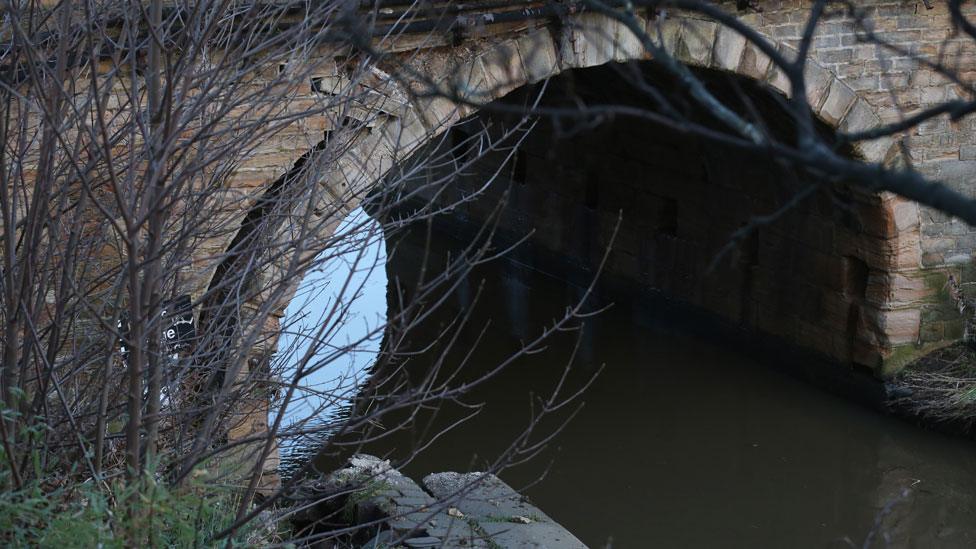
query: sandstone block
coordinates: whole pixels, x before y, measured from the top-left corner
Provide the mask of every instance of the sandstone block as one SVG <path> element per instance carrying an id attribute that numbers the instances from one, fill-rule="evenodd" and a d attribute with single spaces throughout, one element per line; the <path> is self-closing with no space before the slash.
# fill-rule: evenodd
<path id="1" fill-rule="evenodd" d="M 611 20 L 601 14 L 586 13 L 571 18 L 560 37 L 560 46 L 559 50 L 561 54 L 560 64 L 561 68 L 581 68 L 602 65 L 614 58 L 614 41 L 615 25 L 611 24 Z"/>
<path id="2" fill-rule="evenodd" d="M 517 48 L 529 83 L 534 83 L 554 75 L 560 72 L 556 49 L 550 32 L 542 27 L 517 38 Z"/>
<path id="3" fill-rule="evenodd" d="M 409 109 L 405 109 L 398 112 L 398 118 L 405 119 L 405 123 L 409 125 L 419 117 L 423 117 L 423 122 L 426 126 L 425 134 L 428 129 L 432 133 L 437 133 L 457 122 L 461 117 L 461 108 L 455 103 L 445 97 L 437 95 L 423 95 L 415 98 L 414 103 Z"/>
<path id="4" fill-rule="evenodd" d="M 395 159 L 403 160 L 417 147 L 426 142 L 431 134 L 441 131 L 460 116 L 451 102 L 437 102 L 435 108 L 440 110 L 426 113 L 430 118 L 430 132 L 418 113 L 425 111 L 410 109 L 406 109 L 400 112 L 399 116 L 387 119 L 383 124 L 373 131 L 379 135 L 379 141 Z M 427 103 L 433 106 L 435 103 Z"/>
<path id="5" fill-rule="evenodd" d="M 487 73 L 480 57 L 461 63 L 457 68 L 449 84 L 448 93 L 453 94 L 464 102 L 477 105 L 487 103 L 495 98 L 492 94 L 492 85 L 488 78 Z M 463 117 L 474 112 L 475 108 L 468 104 L 459 104 L 460 115 Z"/>
<path id="6" fill-rule="evenodd" d="M 682 20 L 670 18 L 659 18 L 648 22 L 647 32 L 653 43 L 670 55 L 675 55 L 677 51 L 679 42 L 684 26 Z"/>
<path id="7" fill-rule="evenodd" d="M 908 231 L 900 233 L 895 241 L 895 247 L 892 252 L 894 256 L 891 261 L 892 265 L 887 268 L 902 269 L 916 269 L 920 267 L 921 263 L 921 237 L 919 231 Z"/>
<path id="8" fill-rule="evenodd" d="M 739 66 L 741 62 L 746 43 L 746 38 L 728 27 L 722 26 L 717 31 L 716 41 L 714 48 L 714 66 L 729 71 L 735 71 Z"/>
<path id="9" fill-rule="evenodd" d="M 834 74 L 813 59 L 807 58 L 804 68 L 804 77 L 808 102 L 814 112 L 816 112 L 824 101 L 832 83 L 836 78 Z"/>
<path id="10" fill-rule="evenodd" d="M 851 107 L 843 118 L 840 127 L 843 131 L 851 133 L 865 131 L 877 127 L 880 123 L 880 118 L 875 114 L 873 109 L 865 100 L 858 98 Z"/>
<path id="11" fill-rule="evenodd" d="M 918 204 L 912 201 L 902 199 L 889 205 L 890 211 L 895 223 L 895 227 L 899 232 L 918 228 L 920 224 L 920 217 Z"/>
<path id="12" fill-rule="evenodd" d="M 640 38 L 636 35 L 624 24 L 618 23 L 617 25 L 615 39 L 614 60 L 620 62 L 644 58 L 646 53 Z M 642 27 L 646 29 L 646 22 L 642 22 Z"/>
<path id="13" fill-rule="evenodd" d="M 681 35 L 681 41 L 677 51 L 678 58 L 690 64 L 701 66 L 707 66 L 711 63 L 713 47 L 715 43 L 718 26 L 715 22 L 695 19 L 689 19 L 684 22 L 684 28 Z"/>
<path id="14" fill-rule="evenodd" d="M 525 84 L 528 80 L 519 52 L 516 41 L 511 39 L 496 44 L 480 58 L 492 88 L 490 93 L 494 97 L 500 97 Z"/>
<path id="15" fill-rule="evenodd" d="M 891 291 L 888 305 L 895 307 L 901 307 L 915 305 L 932 297 L 937 289 L 930 288 L 925 282 L 924 278 L 911 276 L 901 273 L 895 273 L 890 276 L 891 282 Z"/>
<path id="16" fill-rule="evenodd" d="M 818 113 L 824 121 L 833 126 L 837 126 L 844 117 L 850 107 L 853 103 L 856 97 L 855 93 L 848 86 L 838 79 L 833 79 L 825 100 Z"/>
<path id="17" fill-rule="evenodd" d="M 888 342 L 892 345 L 915 343 L 919 339 L 920 321 L 920 310 L 912 308 L 888 311 L 882 313 L 884 324 L 884 330 L 888 338 Z"/>
<path id="18" fill-rule="evenodd" d="M 770 67 L 766 81 L 769 86 L 788 97 L 792 97 L 792 82 L 785 72 L 778 66 L 771 62 Z M 781 45 L 778 49 L 781 55 L 788 60 L 792 61 L 797 55 L 796 50 L 789 46 L 785 45 Z"/>
<path id="19" fill-rule="evenodd" d="M 748 42 L 745 46 L 740 64 L 738 70 L 739 74 L 758 80 L 763 81 L 771 64 L 771 59 L 761 51 L 754 43 Z"/>

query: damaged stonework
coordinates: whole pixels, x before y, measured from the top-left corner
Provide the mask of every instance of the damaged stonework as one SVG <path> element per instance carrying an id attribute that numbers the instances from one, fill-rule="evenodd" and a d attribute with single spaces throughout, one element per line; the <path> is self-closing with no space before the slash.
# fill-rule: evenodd
<path id="1" fill-rule="evenodd" d="M 302 498 L 321 502 L 293 519 L 297 529 L 314 532 L 317 524 L 333 526 L 338 523 L 351 527 L 359 527 L 349 541 L 359 546 L 372 548 L 391 547 L 492 548 L 534 548 L 557 547 L 568 549 L 586 549 L 582 542 L 494 475 L 489 473 L 436 473 L 424 478 L 422 487 L 392 467 L 389 462 L 369 455 L 355 455 L 350 460 L 348 466 L 307 487 Z"/>

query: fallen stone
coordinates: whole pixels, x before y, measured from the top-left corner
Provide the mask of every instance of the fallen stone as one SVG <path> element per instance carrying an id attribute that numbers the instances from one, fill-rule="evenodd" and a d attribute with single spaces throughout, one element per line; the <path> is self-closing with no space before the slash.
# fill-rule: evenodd
<path id="1" fill-rule="evenodd" d="M 423 479 L 424 486 L 438 499 L 449 502 L 462 514 L 478 533 L 488 538 L 492 547 L 519 548 L 556 548 L 577 549 L 587 547 L 582 542 L 519 494 L 495 475 L 483 473 L 471 473 L 463 474 L 450 472 L 429 475 Z"/>
<path id="2" fill-rule="evenodd" d="M 355 455 L 350 461 L 348 466 L 329 475 L 325 481 L 332 491 L 344 490 L 349 493 L 344 513 L 351 522 L 360 524 L 377 521 L 385 522 L 384 529 L 371 543 L 382 534 L 387 546 L 404 545 L 411 547 L 474 548 L 488 548 L 489 544 L 484 539 L 484 534 L 472 529 L 464 515 L 454 508 L 449 509 L 426 492 L 415 482 L 392 467 L 389 462 L 369 455 Z"/>
<path id="3" fill-rule="evenodd" d="M 445 549 L 548 548 L 580 549 L 585 545 L 494 475 L 479 473 L 442 473 L 430 475 L 424 479 L 426 491 L 415 482 L 392 467 L 388 461 L 366 455 L 355 455 L 346 467 L 334 472 L 315 484 L 317 494 L 334 494 L 333 501 L 346 504 L 332 514 L 340 514 L 351 524 L 380 524 L 362 532 L 359 539 L 366 540 L 363 546 L 372 549 L 383 547 L 437 547 Z"/>

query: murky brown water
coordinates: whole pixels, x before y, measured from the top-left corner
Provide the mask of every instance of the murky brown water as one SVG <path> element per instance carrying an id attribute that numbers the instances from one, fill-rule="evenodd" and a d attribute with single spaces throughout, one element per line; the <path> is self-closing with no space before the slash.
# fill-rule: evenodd
<path id="1" fill-rule="evenodd" d="M 578 402 L 583 408 L 537 457 L 504 471 L 501 476 L 591 546 L 646 547 L 861 547 L 877 521 L 893 547 L 976 547 L 976 443 L 929 432 L 826 393 L 775 370 L 755 358 L 682 331 L 646 303 L 619 296 L 611 309 L 587 321 L 567 388 L 575 390 L 604 363 L 604 371 Z M 581 290 L 506 261 L 482 267 L 457 290 L 441 313 L 434 315 L 412 339 L 419 345 L 432 339 L 435 332 L 454 319 L 456 312 L 473 306 L 477 320 L 465 331 L 453 360 L 467 352 L 486 321 L 492 322 L 465 371 L 486 371 L 556 318 Z M 531 395 L 549 394 L 568 359 L 576 334 L 560 334 L 540 353 L 524 358 L 471 394 L 467 402 L 485 404 L 478 416 L 444 436 L 403 469 L 416 478 L 433 471 L 481 469 L 504 449 L 529 421 Z M 415 276 L 422 240 L 416 235 L 401 242 L 390 258 L 387 275 L 408 280 Z M 405 432 L 369 450 L 401 456 L 417 444 L 417 432 Z M 443 408 L 433 421 L 436 426 L 449 425 L 471 410 L 453 406 Z M 410 370 L 423 371 L 441 348 L 411 359 Z M 435 244 L 436 257 L 442 257 L 454 244 L 442 237 Z M 535 437 L 542 437 L 569 415 L 561 413 Z M 481 299 L 471 304 L 479 281 L 486 283 Z M 886 547 L 879 537 L 873 547 Z"/>

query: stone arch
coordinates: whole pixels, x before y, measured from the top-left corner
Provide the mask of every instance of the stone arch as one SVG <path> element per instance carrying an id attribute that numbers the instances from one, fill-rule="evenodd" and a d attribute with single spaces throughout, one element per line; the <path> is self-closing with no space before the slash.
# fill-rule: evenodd
<path id="1" fill-rule="evenodd" d="M 557 28 L 539 26 L 497 38 L 471 40 L 452 48 L 433 48 L 412 53 L 406 66 L 440 85 L 449 86 L 474 104 L 487 104 L 521 86 L 535 83 L 568 70 L 635 60 L 651 60 L 635 37 L 619 22 L 599 14 L 579 14 Z M 397 163 L 477 109 L 441 98 L 417 97 L 391 83 L 381 68 L 374 68 L 373 92 L 363 111 L 374 117 L 368 131 L 358 133 L 321 183 L 328 189 L 351 191 L 359 197 Z M 919 212 L 917 204 L 888 193 L 863 197 L 882 214 L 873 221 L 875 231 L 884 242 L 883 252 L 864 258 L 874 276 L 868 288 L 873 310 L 867 328 L 884 348 L 915 343 L 919 329 L 919 309 L 913 306 L 918 287 L 905 273 L 917 271 L 920 266 Z M 665 49 L 690 66 L 731 72 L 762 83 L 782 94 L 789 96 L 789 81 L 760 50 L 735 32 L 708 20 L 680 16 L 646 22 L 652 36 L 661 36 Z M 833 129 L 852 132 L 878 126 L 882 120 L 874 108 L 831 71 L 810 58 L 807 64 L 808 99 L 816 116 Z M 324 123 L 306 119 L 288 138 L 297 143 L 307 141 L 308 148 L 296 147 L 279 156 L 279 164 L 264 172 L 280 177 L 314 144 Z M 867 162 L 883 162 L 892 157 L 893 140 L 885 138 L 856 145 L 856 153 Z M 287 295 L 272 307 L 272 317 L 280 317 L 291 296 Z M 780 52 L 793 51 L 787 45 L 779 44 Z M 273 318 L 268 328 L 273 331 L 277 323 Z M 336 72 L 324 78 L 341 78 Z"/>

